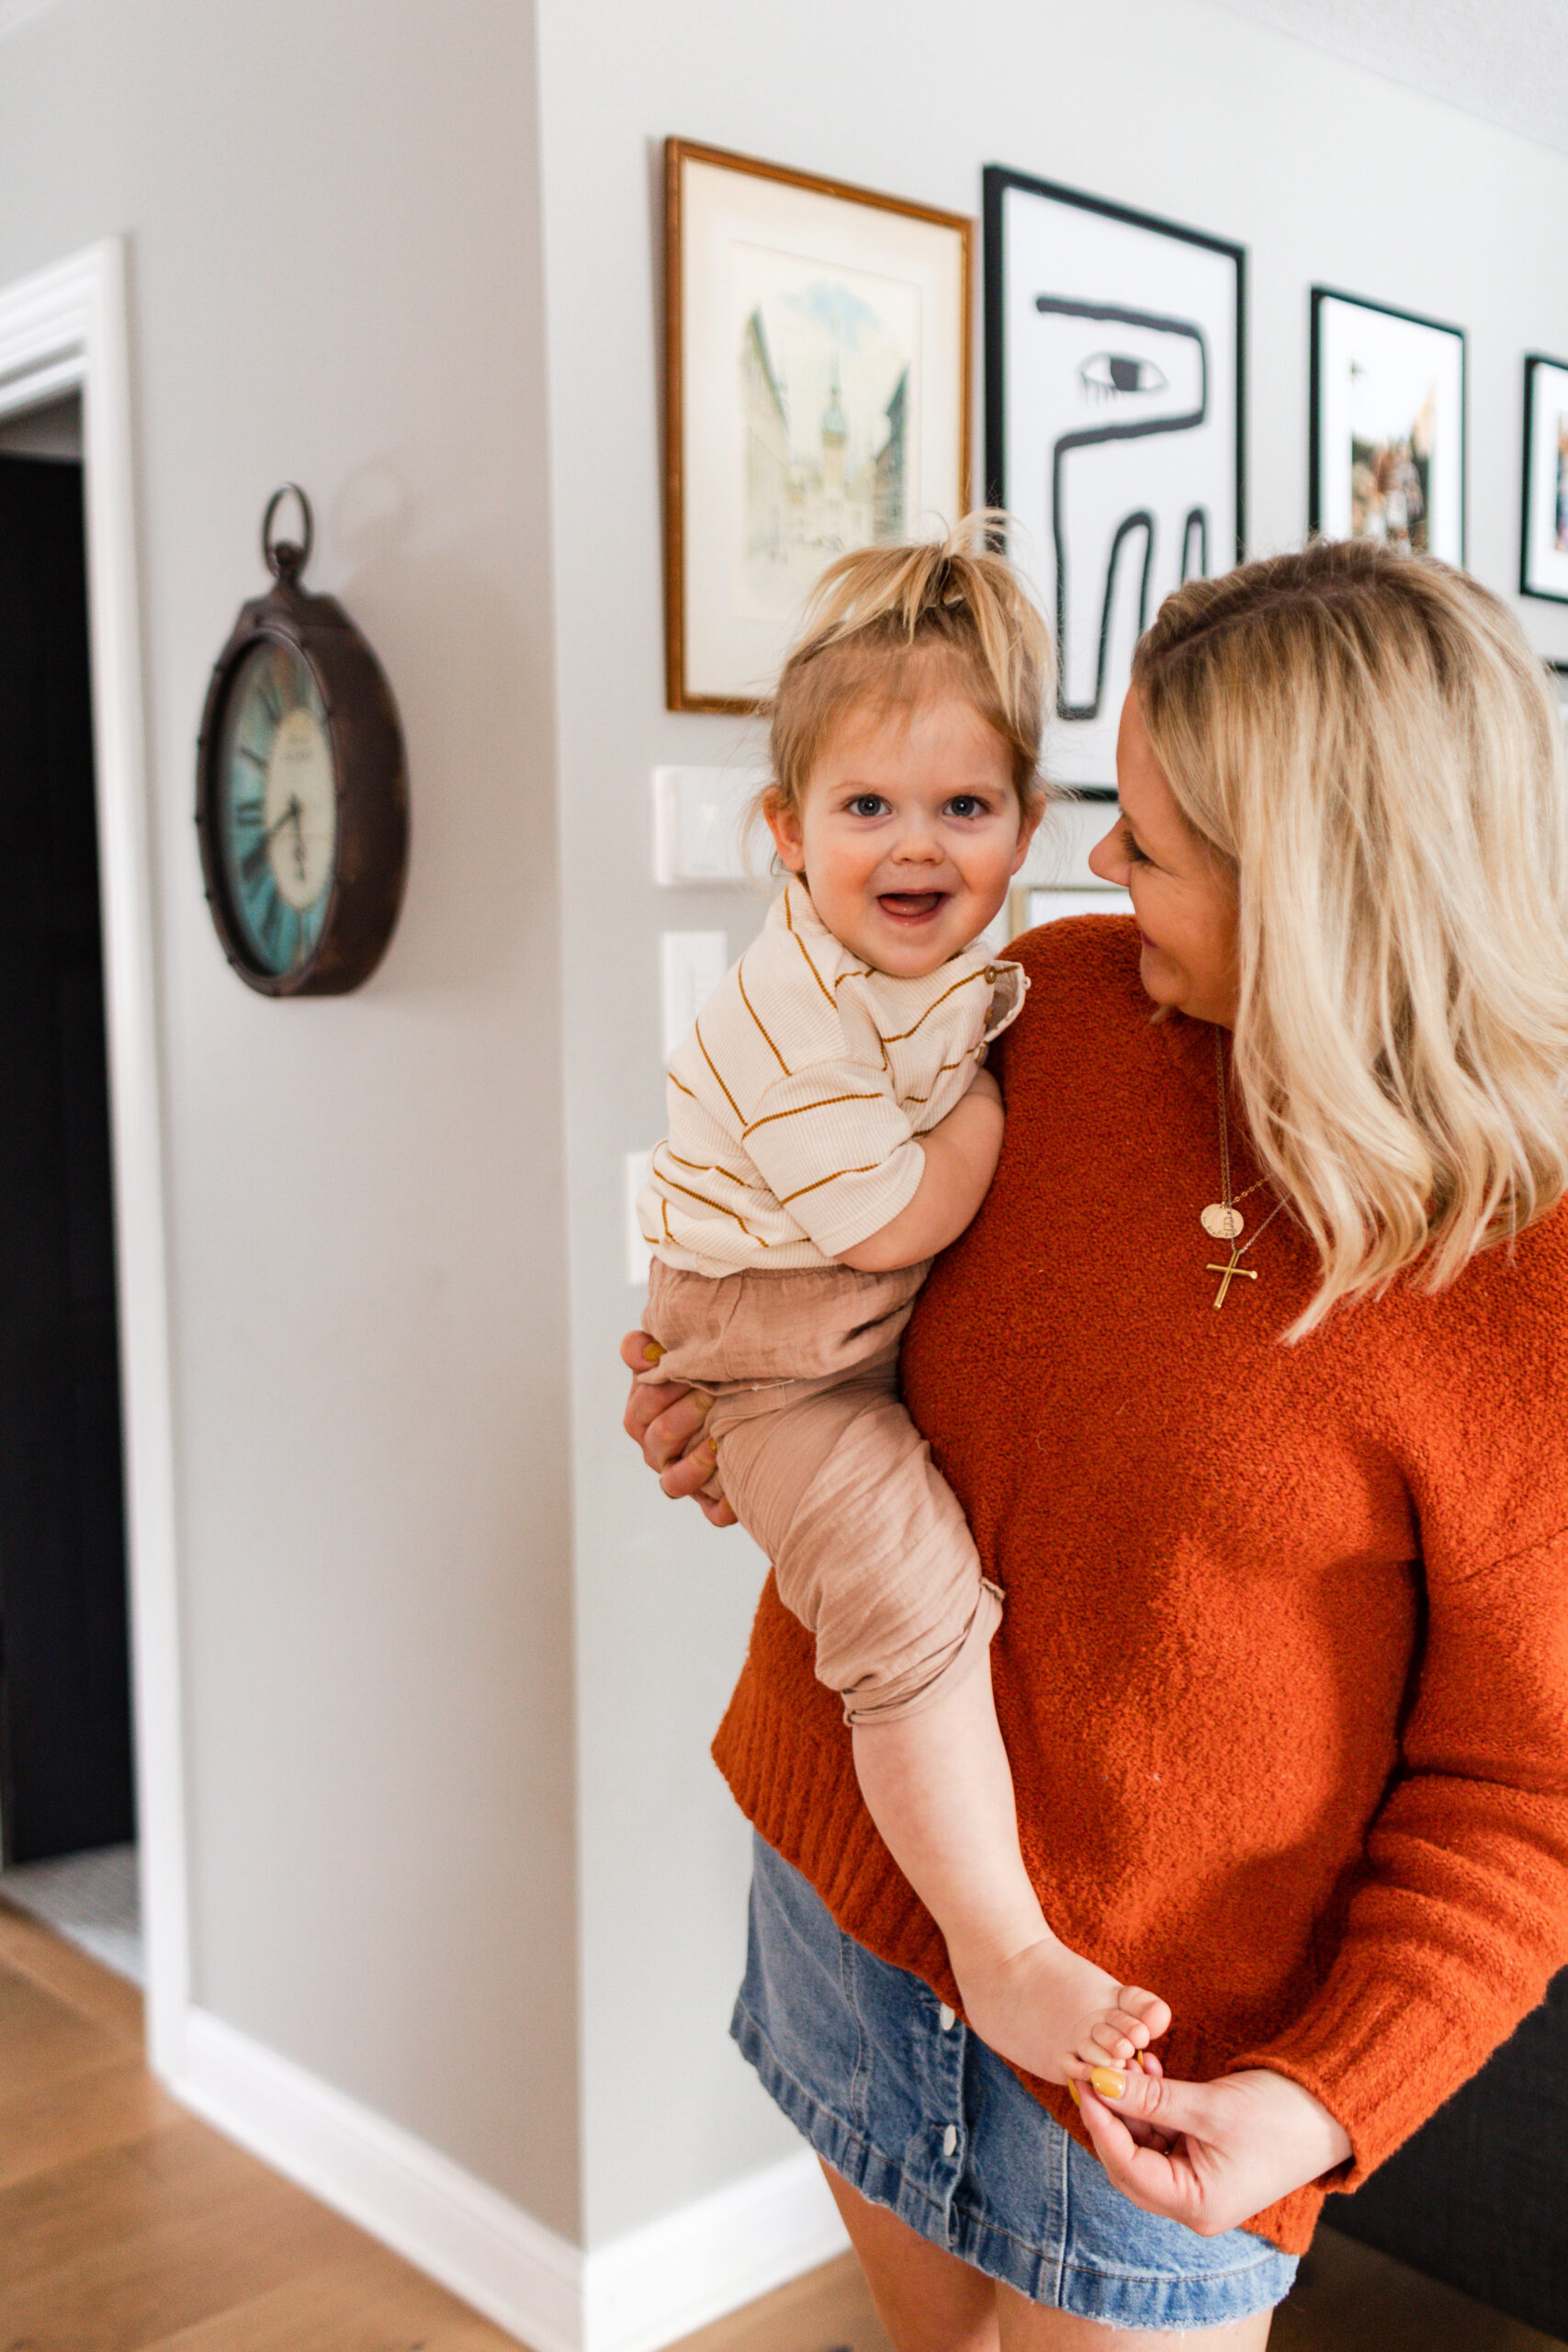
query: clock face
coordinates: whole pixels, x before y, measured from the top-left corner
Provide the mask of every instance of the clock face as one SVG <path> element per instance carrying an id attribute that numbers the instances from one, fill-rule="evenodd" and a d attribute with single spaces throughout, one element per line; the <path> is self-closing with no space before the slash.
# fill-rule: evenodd
<path id="1" fill-rule="evenodd" d="M 225 892 L 240 943 L 259 971 L 276 978 L 308 965 L 320 941 L 333 886 L 337 839 L 337 782 L 323 700 L 311 668 L 290 644 L 263 637 L 242 656 L 228 684 L 217 752 L 215 827 Z"/>

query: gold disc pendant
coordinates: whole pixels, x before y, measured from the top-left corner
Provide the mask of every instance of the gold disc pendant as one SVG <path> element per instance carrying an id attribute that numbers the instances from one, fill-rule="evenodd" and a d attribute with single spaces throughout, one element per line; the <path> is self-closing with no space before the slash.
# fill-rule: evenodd
<path id="1" fill-rule="evenodd" d="M 1201 1227 L 1211 1238 L 1224 1241 L 1234 1241 L 1245 1228 L 1245 1219 L 1239 1209 L 1221 1204 L 1211 1204 L 1201 1212 Z"/>

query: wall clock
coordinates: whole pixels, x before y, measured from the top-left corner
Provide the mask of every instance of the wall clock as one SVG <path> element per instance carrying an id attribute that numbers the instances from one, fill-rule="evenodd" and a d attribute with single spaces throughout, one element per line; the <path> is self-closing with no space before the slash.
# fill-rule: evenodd
<path id="1" fill-rule="evenodd" d="M 213 669 L 197 743 L 197 822 L 209 908 L 228 960 L 249 987 L 272 997 L 346 992 L 364 981 L 380 960 L 397 920 L 405 880 L 408 837 L 407 775 L 401 731 L 389 685 L 367 642 L 334 598 L 308 593 L 300 583 L 314 536 L 309 502 L 297 485 L 288 484 L 270 499 L 262 525 L 262 549 L 275 584 L 244 606 Z M 278 504 L 289 492 L 299 501 L 303 543 L 273 539 Z"/>

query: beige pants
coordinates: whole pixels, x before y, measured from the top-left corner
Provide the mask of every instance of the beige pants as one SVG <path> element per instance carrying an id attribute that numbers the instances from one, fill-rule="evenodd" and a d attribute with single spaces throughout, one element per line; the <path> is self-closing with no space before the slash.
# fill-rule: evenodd
<path id="1" fill-rule="evenodd" d="M 654 1261 L 645 1329 L 667 1351 L 648 1381 L 683 1380 L 715 1398 L 706 1430 L 716 1442 L 721 1489 L 742 1523 L 769 1555 L 782 1600 L 815 1637 L 817 1677 L 842 1695 L 851 1724 L 897 1719 L 926 1706 L 982 1661 L 1000 1617 L 1001 1591 L 984 1577 L 964 1515 L 897 1395 L 898 1345 L 927 1265 L 873 1275 L 837 1266 L 706 1277 Z"/>

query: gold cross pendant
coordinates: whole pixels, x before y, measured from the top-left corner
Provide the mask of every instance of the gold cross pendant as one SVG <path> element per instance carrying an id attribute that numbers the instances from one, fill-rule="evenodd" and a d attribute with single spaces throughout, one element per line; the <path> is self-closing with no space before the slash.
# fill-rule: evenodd
<path id="1" fill-rule="evenodd" d="M 1217 1311 L 1223 1305 L 1233 1279 L 1239 1277 L 1254 1281 L 1258 1278 L 1257 1270 L 1242 1267 L 1239 1263 L 1239 1251 L 1233 1247 L 1233 1256 L 1226 1266 L 1209 1264 L 1205 1270 L 1221 1274 L 1223 1278 L 1213 1304 Z"/>

